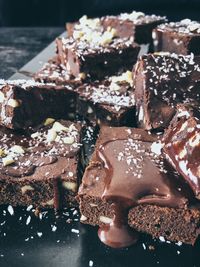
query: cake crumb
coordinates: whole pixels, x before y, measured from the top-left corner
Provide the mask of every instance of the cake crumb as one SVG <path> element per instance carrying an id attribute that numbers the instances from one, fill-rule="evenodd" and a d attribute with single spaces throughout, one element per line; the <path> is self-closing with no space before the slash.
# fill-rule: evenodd
<path id="1" fill-rule="evenodd" d="M 155 247 L 152 245 L 150 245 L 148 246 L 149 250 L 155 250 Z"/>

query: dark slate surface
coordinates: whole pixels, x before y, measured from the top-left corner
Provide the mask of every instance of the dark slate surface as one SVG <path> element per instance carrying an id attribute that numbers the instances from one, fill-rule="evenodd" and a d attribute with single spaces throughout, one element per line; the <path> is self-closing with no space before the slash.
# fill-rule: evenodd
<path id="1" fill-rule="evenodd" d="M 51 42 L 59 35 L 65 30 L 61 27 L 51 27 L 49 28 L 0 28 L 0 78 L 7 79 L 21 68 L 25 64 L 35 56 Z"/>

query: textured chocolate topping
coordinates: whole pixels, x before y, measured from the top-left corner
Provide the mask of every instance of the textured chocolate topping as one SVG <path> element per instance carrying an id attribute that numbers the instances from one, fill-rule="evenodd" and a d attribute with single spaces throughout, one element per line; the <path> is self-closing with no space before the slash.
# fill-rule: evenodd
<path id="1" fill-rule="evenodd" d="M 9 179 L 20 179 L 20 181 L 27 179 L 30 181 L 34 180 L 49 179 L 53 179 L 54 187 L 54 207 L 59 208 L 59 198 L 57 185 L 60 178 L 67 179 L 67 177 L 71 177 L 69 171 L 70 164 L 74 164 L 70 160 L 71 156 L 73 158 L 77 156 L 80 146 L 80 125 L 67 121 L 56 121 L 50 118 L 48 118 L 44 123 L 46 126 L 40 128 L 37 132 L 33 131 L 31 134 L 27 133 L 26 134 L 21 132 L 18 133 L 1 127 L 0 134 L 1 141 L 0 148 L 0 166 L 2 177 L 0 178 Z"/>
<path id="2" fill-rule="evenodd" d="M 135 101 L 132 77 L 130 70 L 117 76 L 113 76 L 106 79 L 102 81 L 98 81 L 79 87 L 78 90 L 79 96 L 87 99 L 91 101 L 95 104 L 100 104 L 107 105 L 113 108 L 113 110 L 117 112 L 122 109 L 124 108 L 131 107 L 135 106 Z"/>
<path id="3" fill-rule="evenodd" d="M 160 206 L 174 207 L 176 208 L 183 207 L 187 204 L 187 200 L 181 192 L 182 188 L 177 180 L 178 175 L 174 172 L 169 171 L 167 164 L 160 154 L 160 144 L 149 142 L 152 138 L 143 130 L 138 131 L 133 129 L 124 128 L 124 132 L 120 128 L 117 135 L 117 129 L 111 128 L 110 138 L 103 138 L 102 142 L 97 145 L 96 152 L 96 158 L 100 165 L 98 171 L 99 179 L 87 183 L 90 189 L 100 180 L 104 179 L 104 189 L 101 197 L 113 205 L 114 217 L 112 221 L 109 225 L 101 227 L 99 234 L 101 241 L 110 246 L 115 247 L 122 247 L 130 245 L 136 242 L 136 236 L 130 230 L 127 224 L 127 218 L 129 209 L 135 205 L 144 204 L 154 204 Z M 94 169 L 92 168 L 88 176 L 95 177 Z"/>
<path id="4" fill-rule="evenodd" d="M 132 38 L 123 38 L 123 39 L 112 37 L 109 43 L 102 44 L 102 43 L 94 38 L 94 41 L 82 40 L 76 41 L 75 42 L 73 38 L 64 38 L 63 36 L 62 40 L 63 46 L 67 48 L 71 48 L 72 51 L 76 51 L 77 55 L 81 55 L 79 56 L 83 58 L 89 54 L 93 55 L 91 54 L 102 53 L 100 52 L 105 53 L 115 51 L 116 49 L 120 51 L 122 49 L 130 47 L 138 47 L 138 45 L 134 43 Z"/>
<path id="5" fill-rule="evenodd" d="M 189 19 L 185 19 L 178 22 L 172 22 L 164 24 L 158 26 L 158 30 L 172 31 L 180 34 L 187 35 L 200 35 L 200 23 L 196 21 L 192 21 Z"/>
<path id="6" fill-rule="evenodd" d="M 153 54 L 146 55 L 141 58 L 136 65 L 134 75 L 135 93 L 136 103 L 138 114 L 138 120 L 144 125 L 146 129 L 159 128 L 165 128 L 177 110 L 175 108 L 178 103 L 184 103 L 199 107 L 200 95 L 200 58 L 192 55 L 186 56 L 179 56 L 175 54 L 163 53 L 162 52 Z"/>
<path id="7" fill-rule="evenodd" d="M 155 153 L 151 151 L 151 143 L 131 139 L 125 140 L 117 140 L 108 142 L 99 147 L 98 156 L 103 163 L 107 173 L 106 179 L 105 190 L 102 197 L 111 200 L 120 199 L 126 202 L 128 207 L 143 203 L 154 204 L 161 206 L 178 207 L 182 206 L 185 202 L 178 191 L 170 181 L 167 174 L 168 172 L 164 161 L 161 156 L 156 155 Z M 123 183 L 125 179 L 126 183 Z M 123 184 L 123 190 L 121 189 Z"/>
<path id="8" fill-rule="evenodd" d="M 200 119 L 199 121 L 200 116 L 196 117 L 186 108 L 180 106 L 174 119 L 171 126 L 165 135 L 164 140 L 164 151 L 169 161 L 174 167 L 185 179 L 189 184 L 194 192 L 197 198 L 200 199 Z M 197 111 L 198 115 L 200 115 Z"/>
<path id="9" fill-rule="evenodd" d="M 59 64 L 57 58 L 55 58 L 44 64 L 42 68 L 39 72 L 34 75 L 34 79 L 39 82 L 46 83 L 54 83 L 57 85 L 66 85 L 71 86 L 71 89 L 73 89 L 82 84 L 82 80 L 80 79 L 76 79 L 69 74 L 65 67 Z"/>

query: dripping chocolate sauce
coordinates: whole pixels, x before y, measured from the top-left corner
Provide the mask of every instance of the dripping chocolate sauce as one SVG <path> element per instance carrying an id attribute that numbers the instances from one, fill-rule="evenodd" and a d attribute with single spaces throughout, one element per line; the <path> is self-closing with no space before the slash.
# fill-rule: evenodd
<path id="1" fill-rule="evenodd" d="M 115 197 L 115 199 L 112 199 L 113 204 L 112 202 L 111 209 L 112 207 L 114 213 L 114 217 L 111 223 L 100 227 L 98 231 L 98 235 L 100 240 L 105 244 L 111 247 L 116 248 L 121 248 L 130 246 L 136 243 L 138 239 L 138 233 L 130 228 L 127 222 L 128 220 L 128 215 L 129 203 L 122 199 Z M 99 161 L 104 162 L 104 166 L 106 171 L 107 185 L 109 185 L 113 175 L 113 168 L 108 160 L 103 153 L 105 146 L 111 141 L 108 141 L 99 147 L 99 149 L 97 152 L 97 157 L 101 160 Z M 112 200 L 107 196 L 103 194 L 102 198 L 104 198 L 107 200 Z"/>
<path id="2" fill-rule="evenodd" d="M 111 207 L 114 213 L 114 216 L 110 224 L 105 225 L 100 227 L 98 231 L 98 235 L 101 241 L 105 244 L 111 247 L 116 248 L 121 248 L 130 246 L 136 243 L 138 239 L 138 233 L 128 225 L 128 215 L 129 209 L 137 205 L 142 203 L 151 204 L 155 204 L 173 206 L 180 206 L 185 204 L 185 199 L 181 197 L 179 193 L 174 192 L 172 187 L 164 182 L 162 177 L 158 176 L 149 177 L 150 181 L 150 185 L 143 180 L 137 189 L 134 188 L 137 181 L 133 183 L 131 188 L 121 194 L 124 196 L 119 196 L 115 191 L 114 194 L 109 195 L 108 191 L 110 188 L 110 184 L 113 177 L 113 167 L 109 160 L 105 155 L 105 146 L 114 141 L 128 141 L 124 139 L 117 139 L 108 141 L 101 145 L 97 150 L 97 157 L 103 164 L 105 169 L 106 175 L 106 184 L 102 198 L 103 199 L 111 203 Z M 159 188 L 159 193 L 157 192 L 155 188 Z M 122 183 L 122 186 L 121 190 L 124 190 Z"/>

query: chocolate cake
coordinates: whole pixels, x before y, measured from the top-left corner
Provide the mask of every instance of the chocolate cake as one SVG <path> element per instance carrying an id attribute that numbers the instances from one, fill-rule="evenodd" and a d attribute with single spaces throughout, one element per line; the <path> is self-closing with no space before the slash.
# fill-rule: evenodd
<path id="1" fill-rule="evenodd" d="M 159 25 L 153 32 L 154 47 L 154 51 L 167 51 L 171 53 L 175 53 L 185 55 L 192 53 L 195 55 L 200 55 L 200 23 L 196 21 L 192 21 L 189 19 L 185 19 L 179 22 L 172 22 L 164 24 Z"/>
<path id="2" fill-rule="evenodd" d="M 129 70 L 116 76 L 112 76 L 102 81 L 98 81 L 91 83 L 87 83 L 81 86 L 77 89 L 78 95 L 77 112 L 89 121 L 95 124 L 104 125 L 116 126 L 127 125 L 134 125 L 136 120 L 135 117 L 135 101 L 133 85 L 132 74 Z"/>
<path id="3" fill-rule="evenodd" d="M 14 129 L 24 129 L 30 126 L 36 126 L 48 117 L 52 117 L 58 119 L 70 119 L 74 118 L 75 114 L 76 93 L 73 91 L 73 87 L 71 85 L 61 86 L 57 86 L 53 83 L 39 83 L 32 80 L 9 80 L 11 81 L 0 80 L 0 124 L 9 128 Z"/>
<path id="4" fill-rule="evenodd" d="M 142 129 L 138 129 L 122 127 L 118 128 L 108 127 L 102 127 L 99 138 L 97 141 L 93 156 L 84 174 L 82 182 L 79 191 L 79 198 L 81 215 L 81 222 L 93 225 L 100 225 L 99 236 L 102 242 L 113 247 L 121 247 L 128 246 L 136 242 L 137 238 L 137 234 L 135 230 L 150 234 L 154 237 L 161 236 L 171 241 L 179 241 L 194 245 L 199 233 L 200 212 L 198 208 L 199 201 L 195 200 L 190 188 L 185 183 L 183 178 L 175 171 L 170 167 L 161 154 L 161 143 L 157 141 L 156 136 L 150 135 Z"/>
<path id="5" fill-rule="evenodd" d="M 57 85 L 62 85 L 69 86 L 73 89 L 77 88 L 77 86 L 81 85 L 83 81 L 82 79 L 76 79 L 70 75 L 69 74 L 66 69 L 66 68 L 59 64 L 57 58 L 50 60 L 46 63 L 43 66 L 34 76 L 34 80 L 38 81 L 36 82 L 47 83 L 54 83 Z"/>
<path id="6" fill-rule="evenodd" d="M 176 105 L 179 103 L 183 103 L 192 105 L 198 107 L 200 100 L 200 57 L 195 57 L 192 55 L 185 56 L 160 52 L 160 53 L 151 54 L 143 56 L 140 59 L 137 63 L 134 69 L 133 78 L 135 89 L 135 96 L 137 113 L 138 123 L 139 127 L 143 127 L 148 130 L 153 129 L 163 129 L 168 126 L 176 111 Z"/>
<path id="7" fill-rule="evenodd" d="M 200 111 L 200 105 L 198 110 L 192 110 L 191 107 L 183 106 L 179 106 L 176 114 L 168 129 L 167 130 L 163 139 L 164 147 L 164 152 L 169 162 L 185 179 L 188 183 L 192 189 L 197 198 L 200 199 Z"/>
<path id="8" fill-rule="evenodd" d="M 54 208 L 58 209 L 64 206 L 73 206 L 77 204 L 75 198 L 79 183 L 78 170 L 78 166 L 80 150 L 81 134 L 81 128 L 80 124 L 67 121 L 56 121 L 51 118 L 46 118 L 44 125 L 36 130 L 31 130 L 30 133 L 18 132 L 1 127 L 0 132 L 1 143 L 0 146 L 0 167 L 1 171 L 0 178 L 0 204 L 10 204 L 14 206 L 25 206 L 32 205 L 41 208 Z"/>
<path id="9" fill-rule="evenodd" d="M 76 39 L 80 39 L 84 37 L 85 34 L 91 33 L 95 31 L 97 32 L 101 32 L 105 31 L 110 28 L 114 30 L 116 35 L 117 36 L 122 38 L 127 37 L 134 37 L 134 41 L 140 44 L 148 44 L 152 43 L 152 30 L 158 25 L 162 23 L 166 22 L 166 18 L 164 17 L 153 15 L 146 15 L 141 12 L 132 11 L 131 13 L 123 13 L 119 15 L 115 16 L 107 16 L 99 18 L 95 18 L 91 19 L 86 16 L 81 17 L 78 22 L 74 23 L 67 23 L 66 25 L 68 36 L 72 36 Z"/>
<path id="10" fill-rule="evenodd" d="M 120 70 L 127 69 L 131 69 L 133 65 L 136 61 L 140 48 L 137 44 L 133 43 L 132 38 L 116 38 L 114 32 L 111 30 L 105 32 L 101 35 L 98 33 L 93 32 L 93 34 L 89 36 L 85 35 L 83 40 L 75 40 L 72 38 L 58 38 L 56 42 L 57 42 L 57 51 L 60 62 L 63 66 L 65 66 L 70 75 L 72 75 L 76 78 L 83 78 L 88 77 L 94 80 L 97 79 L 102 79 L 106 76 L 110 76 L 116 73 Z"/>
<path id="11" fill-rule="evenodd" d="M 162 23 L 167 22 L 166 17 L 164 17 L 153 15 L 147 15 L 142 12 L 139 12 L 133 11 L 130 13 L 123 13 L 117 16 L 106 16 L 106 17 L 102 19 L 102 24 L 106 27 L 111 27 L 115 29 L 116 29 L 116 35 L 120 37 L 128 37 L 132 36 L 134 37 L 134 41 L 139 44 L 150 44 L 150 48 L 152 45 L 152 30 L 157 26 Z"/>

